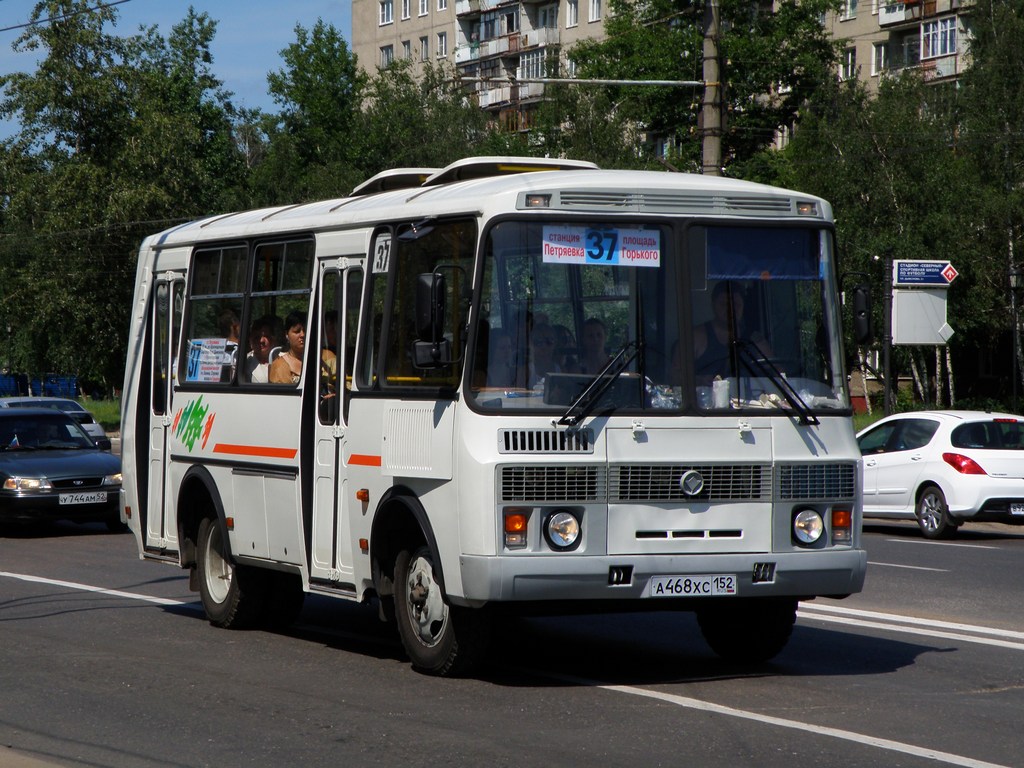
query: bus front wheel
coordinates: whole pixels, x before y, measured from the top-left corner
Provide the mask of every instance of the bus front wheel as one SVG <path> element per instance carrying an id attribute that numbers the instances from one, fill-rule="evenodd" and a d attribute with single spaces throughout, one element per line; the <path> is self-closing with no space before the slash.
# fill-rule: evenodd
<path id="1" fill-rule="evenodd" d="M 749 599 L 726 598 L 697 610 L 697 618 L 701 631 L 707 643 L 716 654 L 728 661 L 750 664 L 762 663 L 771 659 L 781 652 L 789 640 L 796 619 L 797 601 L 793 599 Z"/>
<path id="2" fill-rule="evenodd" d="M 209 623 L 222 628 L 244 628 L 252 625 L 260 615 L 261 605 L 260 573 L 253 569 L 235 565 L 231 562 L 219 523 L 211 518 L 204 518 L 199 525 L 197 547 L 197 563 L 201 601 Z"/>
<path id="3" fill-rule="evenodd" d="M 425 673 L 439 676 L 465 674 L 473 670 L 480 662 L 486 649 L 488 634 L 487 620 L 481 609 L 471 609 L 450 605 L 434 571 L 433 555 L 428 547 L 421 546 L 414 550 L 402 550 L 396 559 L 395 572 L 395 614 L 401 641 L 415 669 Z"/>

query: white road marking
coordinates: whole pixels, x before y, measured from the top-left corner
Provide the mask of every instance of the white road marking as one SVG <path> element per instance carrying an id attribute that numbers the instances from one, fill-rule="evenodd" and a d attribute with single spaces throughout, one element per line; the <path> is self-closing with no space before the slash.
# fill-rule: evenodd
<path id="1" fill-rule="evenodd" d="M 56 586 L 135 600 L 161 605 L 188 605 L 189 603 L 177 600 L 161 598 L 117 590 L 112 590 L 74 582 L 70 582 L 27 575 L 0 571 L 0 576 L 19 580 Z"/>
<path id="2" fill-rule="evenodd" d="M 595 681 L 577 680 L 576 682 L 593 686 L 606 690 L 637 696 L 655 699 L 689 709 L 743 719 L 765 724 L 848 741 L 885 750 L 924 758 L 966 768 L 1009 768 L 1004 766 L 963 756 L 846 730 L 811 724 L 733 708 L 683 696 L 629 686 L 605 685 Z"/>
<path id="3" fill-rule="evenodd" d="M 1000 549 L 1000 547 L 987 545 L 962 543 L 963 542 L 943 542 L 921 539 L 888 538 L 887 541 L 898 543 L 913 544 L 921 544 L 933 546 L 941 546 L 967 548 L 987 549 L 990 550 Z"/>
<path id="4" fill-rule="evenodd" d="M 872 566 L 887 567 L 899 568 L 946 573 L 950 571 L 947 569 L 941 569 L 928 567 L 914 566 L 909 565 L 888 563 L 872 561 L 868 561 L 868 564 Z"/>

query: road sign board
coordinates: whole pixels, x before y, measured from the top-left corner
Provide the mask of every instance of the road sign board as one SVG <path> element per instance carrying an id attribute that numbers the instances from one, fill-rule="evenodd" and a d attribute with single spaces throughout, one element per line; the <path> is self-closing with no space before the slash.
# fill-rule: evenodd
<path id="1" fill-rule="evenodd" d="M 893 260 L 893 285 L 897 287 L 947 287 L 959 274 L 948 260 Z"/>

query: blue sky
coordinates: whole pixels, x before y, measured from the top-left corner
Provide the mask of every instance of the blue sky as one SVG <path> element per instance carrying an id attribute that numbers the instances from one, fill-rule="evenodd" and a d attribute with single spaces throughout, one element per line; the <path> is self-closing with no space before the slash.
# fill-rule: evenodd
<path id="1" fill-rule="evenodd" d="M 182 20 L 190 6 L 218 21 L 217 32 L 212 47 L 214 72 L 235 95 L 234 100 L 237 105 L 252 108 L 273 109 L 274 105 L 267 93 L 266 77 L 268 72 L 280 69 L 282 65 L 279 52 L 295 40 L 294 31 L 296 23 L 310 29 L 318 18 L 334 25 L 351 45 L 351 0 L 130 0 L 114 7 L 118 14 L 117 34 L 126 35 L 134 33 L 140 25 L 158 25 L 162 34 L 167 35 L 174 24 Z M 22 30 L 0 31 L 0 74 L 33 71 L 36 60 L 35 54 L 15 54 L 10 47 Z M 37 0 L 0 0 L 0 28 L 12 27 L 28 20 Z M 10 135 L 11 126 L 0 123 L 0 137 Z M 95 4 L 108 0 L 91 0 Z"/>

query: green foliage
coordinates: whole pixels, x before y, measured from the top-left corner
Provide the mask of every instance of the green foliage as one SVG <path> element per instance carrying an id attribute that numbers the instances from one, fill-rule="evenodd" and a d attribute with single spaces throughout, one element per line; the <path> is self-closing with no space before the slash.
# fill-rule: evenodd
<path id="1" fill-rule="evenodd" d="M 451 66 L 426 63 L 419 77 L 414 76 L 410 60 L 398 60 L 378 72 L 368 85 L 364 107 L 357 117 L 358 129 L 352 137 L 355 148 L 355 163 L 366 178 L 391 167 L 441 167 L 468 155 L 478 154 L 474 149 L 488 134 L 487 116 L 468 99 Z"/>
<path id="2" fill-rule="evenodd" d="M 825 11 L 836 7 L 834 0 L 783 0 L 772 5 L 752 4 L 744 0 L 725 0 L 721 5 L 720 59 L 725 89 L 723 160 L 726 166 L 745 161 L 772 142 L 779 127 L 792 125 L 803 102 L 833 75 L 836 59 L 836 50 L 819 20 Z M 701 7 L 684 0 L 611 0 L 612 12 L 606 24 L 607 40 L 581 42 L 570 51 L 580 77 L 635 80 L 703 81 L 703 18 Z M 698 87 L 635 86 L 607 87 L 608 101 L 616 105 L 617 118 L 630 120 L 654 137 L 665 138 L 674 149 L 669 160 L 681 170 L 699 170 L 701 163 L 700 107 L 704 92 Z"/>
<path id="3" fill-rule="evenodd" d="M 65 20 L 30 26 L 14 45 L 17 49 L 38 51 L 42 58 L 36 73 L 1 77 L 0 115 L 19 119 L 22 132 L 0 145 L 0 162 L 6 195 L 3 201 L 0 258 L 4 279 L 0 301 L 0 313 L 12 327 L 13 347 L 8 357 L 17 369 L 39 372 L 72 371 L 109 389 L 122 383 L 125 337 L 134 279 L 134 254 L 144 236 L 174 220 L 192 218 L 237 202 L 235 191 L 242 167 L 231 137 L 231 106 L 219 83 L 210 73 L 210 51 L 216 24 L 191 10 L 166 41 L 153 30 L 122 38 L 106 34 L 103 29 L 116 18 L 113 8 L 94 10 L 83 0 L 53 0 L 36 4 L 34 20 L 62 15 Z"/>

